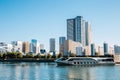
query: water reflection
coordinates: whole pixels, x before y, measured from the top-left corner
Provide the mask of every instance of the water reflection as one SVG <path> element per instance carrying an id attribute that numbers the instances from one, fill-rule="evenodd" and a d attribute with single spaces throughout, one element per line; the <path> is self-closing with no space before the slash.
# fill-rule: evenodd
<path id="1" fill-rule="evenodd" d="M 120 72 L 120 66 L 58 66 L 54 63 L 0 63 L 0 79 L 3 80 L 119 80 L 120 78 L 119 74 Z"/>

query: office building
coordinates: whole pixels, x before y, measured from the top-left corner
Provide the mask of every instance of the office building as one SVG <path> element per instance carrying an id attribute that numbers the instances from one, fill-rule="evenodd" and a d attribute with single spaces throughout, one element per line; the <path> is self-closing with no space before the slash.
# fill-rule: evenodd
<path id="1" fill-rule="evenodd" d="M 32 39 L 31 41 L 30 48 L 31 50 L 30 51 L 35 54 L 41 53 L 40 52 L 40 46 L 39 42 L 35 39 Z"/>
<path id="2" fill-rule="evenodd" d="M 96 52 L 95 48 L 95 44 L 91 44 L 91 56 L 95 56 L 95 50 Z"/>
<path id="3" fill-rule="evenodd" d="M 76 48 L 81 46 L 81 43 L 80 42 L 76 42 L 71 40 L 66 40 L 64 44 L 64 56 L 68 56 L 72 53 L 76 55 L 76 51 L 77 53 Z M 80 53 L 79 52 L 79 54 L 80 54 Z"/>
<path id="4" fill-rule="evenodd" d="M 78 16 L 75 18 L 71 19 L 67 19 L 67 39 L 70 40 L 71 40 L 82 43 L 82 46 L 85 46 L 85 41 L 86 43 L 85 38 L 85 19 L 84 21 L 82 16 Z"/>
<path id="5" fill-rule="evenodd" d="M 91 46 L 85 46 L 84 49 L 84 54 L 87 56 L 91 56 Z"/>
<path id="6" fill-rule="evenodd" d="M 109 47 L 109 53 L 110 55 L 114 55 L 114 48 L 113 47 Z"/>
<path id="7" fill-rule="evenodd" d="M 82 46 L 78 46 L 80 47 L 76 47 L 76 56 L 84 56 L 83 51 L 83 50 Z"/>
<path id="8" fill-rule="evenodd" d="M 59 53 L 64 53 L 64 45 L 66 38 L 64 37 L 59 37 Z"/>
<path id="9" fill-rule="evenodd" d="M 103 47 L 100 47 L 99 45 L 98 50 L 98 55 L 100 56 L 104 56 L 104 51 Z"/>
<path id="10" fill-rule="evenodd" d="M 120 46 L 116 45 L 114 45 L 114 53 L 116 54 L 120 54 Z"/>
<path id="11" fill-rule="evenodd" d="M 28 42 L 23 42 L 23 43 L 22 47 L 23 45 L 22 49 L 23 47 L 22 52 L 25 54 L 30 52 L 30 43 Z"/>
<path id="12" fill-rule="evenodd" d="M 85 38 L 86 44 L 84 45 L 89 46 L 90 46 L 90 45 L 92 42 L 92 31 L 90 22 L 85 22 Z"/>
<path id="13" fill-rule="evenodd" d="M 55 52 L 55 38 L 51 38 L 50 41 L 50 52 Z"/>
<path id="14" fill-rule="evenodd" d="M 85 45 L 86 46 L 90 45 L 92 42 L 92 31 L 90 22 L 85 22 L 85 19 L 84 21 L 82 16 L 78 16 L 72 19 L 67 19 L 67 39 L 72 40 L 78 42 L 80 42 L 84 48 Z"/>
<path id="15" fill-rule="evenodd" d="M 104 49 L 104 55 L 108 55 L 108 43 L 104 43 L 103 45 Z"/>

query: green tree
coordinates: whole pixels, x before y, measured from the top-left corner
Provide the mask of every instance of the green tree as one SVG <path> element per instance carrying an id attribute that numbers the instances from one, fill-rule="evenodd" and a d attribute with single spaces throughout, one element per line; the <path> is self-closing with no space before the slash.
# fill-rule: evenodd
<path id="1" fill-rule="evenodd" d="M 6 56 L 8 57 L 6 58 L 17 58 L 17 53 L 15 52 L 7 52 Z"/>
<path id="2" fill-rule="evenodd" d="M 37 58 L 41 58 L 41 54 L 39 53 L 35 56 L 33 57 Z"/>
<path id="3" fill-rule="evenodd" d="M 34 55 L 30 53 L 27 53 L 26 56 L 26 58 L 34 58 Z"/>
<path id="4" fill-rule="evenodd" d="M 61 51 L 58 55 L 58 58 L 63 57 L 63 53 Z"/>
<path id="5" fill-rule="evenodd" d="M 70 53 L 70 57 L 76 57 L 76 54 L 72 53 Z"/>
<path id="6" fill-rule="evenodd" d="M 22 53 L 18 52 L 15 54 L 17 54 L 17 58 L 23 58 L 23 57 Z"/>
<path id="7" fill-rule="evenodd" d="M 47 55 L 47 59 L 51 59 L 52 55 L 48 54 Z"/>
<path id="8" fill-rule="evenodd" d="M 2 55 L 4 54 L 0 53 L 0 59 L 4 56 Z"/>
<path id="9" fill-rule="evenodd" d="M 99 53 L 97 52 L 95 52 L 95 56 L 99 56 Z"/>

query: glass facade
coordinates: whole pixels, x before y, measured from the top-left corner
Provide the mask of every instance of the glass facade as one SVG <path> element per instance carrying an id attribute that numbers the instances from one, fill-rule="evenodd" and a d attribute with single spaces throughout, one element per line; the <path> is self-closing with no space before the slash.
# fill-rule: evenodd
<path id="1" fill-rule="evenodd" d="M 85 46 L 85 41 L 86 43 L 85 38 L 85 19 L 84 21 L 82 16 L 78 16 L 73 19 L 67 19 L 67 39 L 68 39 L 82 43 L 83 46 Z"/>
<path id="2" fill-rule="evenodd" d="M 104 48 L 104 55 L 107 54 L 108 54 L 108 44 L 106 43 L 103 44 Z"/>
<path id="3" fill-rule="evenodd" d="M 91 56 L 95 56 L 95 45 L 93 44 L 91 44 Z"/>

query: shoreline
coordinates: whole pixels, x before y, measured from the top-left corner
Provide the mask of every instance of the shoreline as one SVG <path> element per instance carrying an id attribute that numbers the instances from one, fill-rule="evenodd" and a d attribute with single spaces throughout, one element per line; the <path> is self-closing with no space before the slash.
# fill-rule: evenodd
<path id="1" fill-rule="evenodd" d="M 54 62 L 55 59 L 0 59 L 0 62 Z"/>

